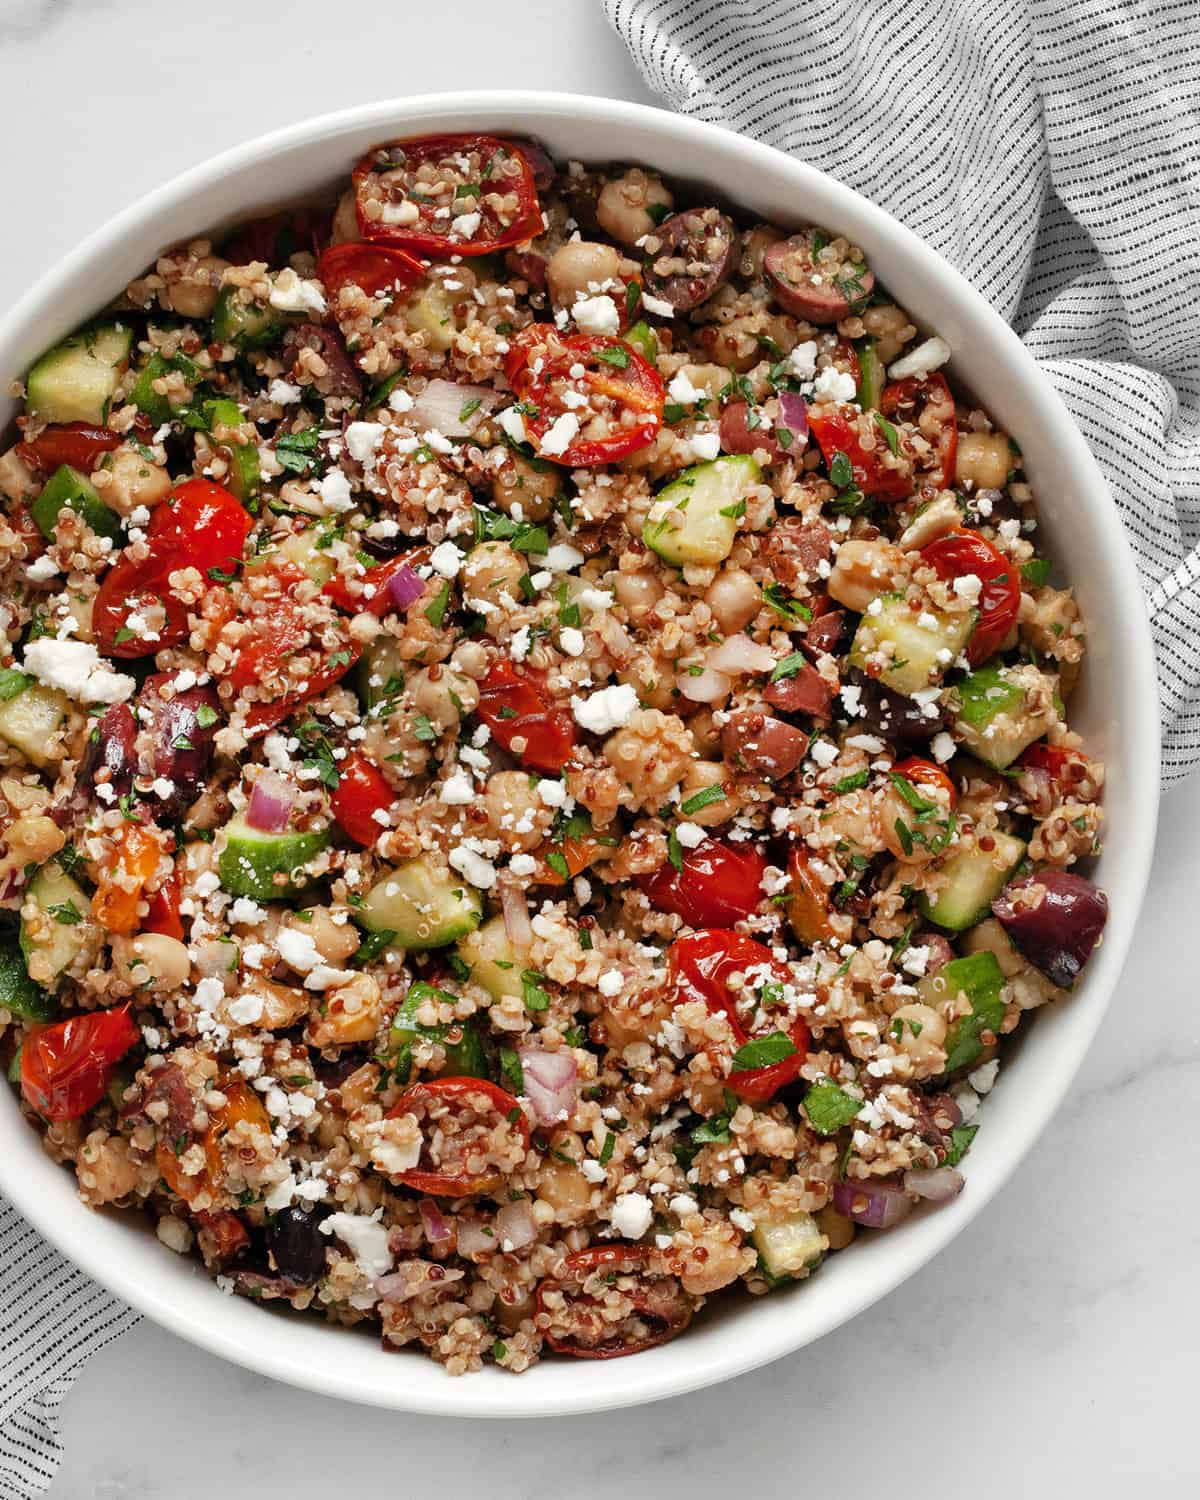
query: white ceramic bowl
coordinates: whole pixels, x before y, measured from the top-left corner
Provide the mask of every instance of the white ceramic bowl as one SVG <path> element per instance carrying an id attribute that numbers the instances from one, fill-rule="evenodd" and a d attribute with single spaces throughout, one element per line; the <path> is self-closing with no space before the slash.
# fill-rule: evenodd
<path id="1" fill-rule="evenodd" d="M 952 268 L 889 215 L 809 166 L 724 130 L 640 106 L 579 96 L 495 92 L 413 98 L 334 114 L 267 136 L 190 171 L 118 216 L 45 276 L 0 327 L 0 379 L 19 377 L 36 355 L 94 312 L 169 244 L 344 180 L 357 157 L 375 141 L 436 130 L 488 130 L 540 136 L 558 157 L 637 161 L 703 185 L 783 225 L 806 220 L 836 228 L 864 247 L 877 274 L 907 309 L 950 342 L 954 368 L 1020 444 L 1039 499 L 1047 548 L 1077 587 L 1090 632 L 1089 666 L 1071 718 L 1109 767 L 1106 849 L 1098 873 L 1112 903 L 1107 935 L 1077 995 L 1039 1015 L 983 1111 L 984 1126 L 966 1164 L 967 1188 L 954 1204 L 920 1213 L 886 1235 L 867 1234 L 796 1289 L 764 1298 L 719 1300 L 682 1339 L 636 1357 L 612 1362 L 550 1360 L 518 1378 L 493 1370 L 455 1380 L 424 1356 L 383 1354 L 375 1338 L 222 1295 L 194 1264 L 165 1250 L 132 1216 L 91 1213 L 75 1197 L 73 1176 L 50 1163 L 8 1089 L 0 1090 L 0 1189 L 71 1259 L 125 1300 L 182 1337 L 267 1375 L 339 1397 L 416 1412 L 511 1417 L 586 1411 L 649 1401 L 727 1378 L 807 1345 L 894 1288 L 953 1238 L 1011 1174 L 1067 1091 L 1119 979 L 1152 861 L 1158 783 L 1158 715 L 1152 653 L 1139 584 L 1114 506 L 1085 443 L 1058 397 L 1010 329 Z"/>

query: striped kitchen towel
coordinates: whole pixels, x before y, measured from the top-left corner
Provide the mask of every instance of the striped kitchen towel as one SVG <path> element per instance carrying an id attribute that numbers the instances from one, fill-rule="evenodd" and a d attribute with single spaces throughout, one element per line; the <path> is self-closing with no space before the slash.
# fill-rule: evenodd
<path id="1" fill-rule="evenodd" d="M 677 110 L 758 138 L 822 168 L 890 211 L 955 264 L 1013 325 L 1058 387 L 1101 465 L 1125 522 L 1147 595 L 1157 655 L 1162 718 L 1164 785 L 1180 780 L 1200 761 L 1200 25 L 1196 0 L 826 0 L 820 7 L 800 0 L 604 0 L 605 9 L 649 83 Z"/>

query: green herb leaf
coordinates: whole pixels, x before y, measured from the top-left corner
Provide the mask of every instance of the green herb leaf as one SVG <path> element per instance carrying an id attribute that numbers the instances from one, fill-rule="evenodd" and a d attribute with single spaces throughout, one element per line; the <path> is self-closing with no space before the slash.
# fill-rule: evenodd
<path id="1" fill-rule="evenodd" d="M 763 588 L 762 593 L 764 602 L 786 619 L 790 621 L 810 622 L 813 618 L 812 609 L 787 595 L 779 583 L 771 583 Z"/>
<path id="2" fill-rule="evenodd" d="M 1034 587 L 1044 586 L 1049 580 L 1052 569 L 1052 564 L 1048 559 L 1040 558 L 1035 558 L 1021 565 L 1020 571 L 1022 579 Z"/>
<path id="3" fill-rule="evenodd" d="M 853 485 L 854 481 L 853 467 L 849 458 L 843 451 L 836 451 L 829 465 L 830 480 L 837 489 L 844 489 Z"/>
<path id="4" fill-rule="evenodd" d="M 396 941 L 397 933 L 394 929 L 380 929 L 365 936 L 351 957 L 351 964 L 360 968 L 373 961 Z"/>
<path id="5" fill-rule="evenodd" d="M 555 849 L 548 852 L 546 856 L 546 862 L 549 868 L 559 875 L 565 880 L 569 878 L 570 874 L 569 866 L 564 854 L 559 850 Z"/>
<path id="6" fill-rule="evenodd" d="M 196 721 L 199 727 L 205 728 L 210 727 L 217 722 L 218 716 L 217 712 L 208 704 L 200 704 L 196 710 Z"/>
<path id="7" fill-rule="evenodd" d="M 874 417 L 876 423 L 883 434 L 892 455 L 898 455 L 899 445 L 899 438 L 897 430 L 894 425 L 876 411 Z"/>
<path id="8" fill-rule="evenodd" d="M 10 667 L 0 670 L 0 701 L 9 701 L 24 691 L 34 680 L 32 676 L 16 668 Z"/>
<path id="9" fill-rule="evenodd" d="M 673 827 L 668 834 L 668 861 L 677 872 L 683 872 L 683 851 L 676 831 Z"/>
<path id="10" fill-rule="evenodd" d="M 611 346 L 597 352 L 596 359 L 620 369 L 627 369 L 630 363 L 630 352 L 622 343 L 616 343 Z"/>
<path id="11" fill-rule="evenodd" d="M 524 1093 L 525 1084 L 522 1064 L 519 1054 L 513 1049 L 503 1047 L 499 1048 L 499 1062 L 501 1074 L 511 1093 L 518 1096 Z"/>
<path id="12" fill-rule="evenodd" d="M 870 782 L 870 772 L 869 768 L 864 768 L 842 779 L 834 786 L 834 794 L 839 795 L 845 794 L 863 788 Z"/>
<path id="13" fill-rule="evenodd" d="M 978 1125 L 960 1125 L 952 1128 L 950 1133 L 951 1139 L 951 1145 L 943 1165 L 952 1167 L 957 1165 L 966 1153 L 979 1129 Z"/>
<path id="14" fill-rule="evenodd" d="M 826 1136 L 832 1135 L 852 1122 L 863 1107 L 863 1101 L 853 1097 L 830 1079 L 822 1079 L 809 1089 L 803 1101 L 803 1109 L 812 1128 L 820 1134 Z"/>
<path id="15" fill-rule="evenodd" d="M 521 974 L 523 1003 L 527 1009 L 534 1012 L 544 1011 L 549 1008 L 550 998 L 543 986 L 544 979 L 537 971 L 526 970 Z"/>
<path id="16" fill-rule="evenodd" d="M 806 658 L 802 652 L 796 652 L 788 655 L 777 663 L 769 679 L 771 683 L 793 677 L 799 674 L 807 664 Z"/>
<path id="17" fill-rule="evenodd" d="M 282 468 L 289 472 L 305 476 L 315 471 L 318 466 L 319 429 L 316 424 L 298 433 L 287 434 L 276 439 L 275 456 Z"/>
<path id="18" fill-rule="evenodd" d="M 704 788 L 682 803 L 681 808 L 682 813 L 689 816 L 714 803 L 726 800 L 725 792 L 718 783 Z"/>
<path id="19" fill-rule="evenodd" d="M 601 1166 L 607 1166 L 612 1157 L 615 1146 L 616 1138 L 616 1134 L 610 1130 L 606 1134 L 605 1140 L 599 1155 L 598 1161 Z"/>
<path id="20" fill-rule="evenodd" d="M 725 1144 L 730 1142 L 731 1138 L 729 1127 L 731 1115 L 726 1113 L 704 1120 L 692 1130 L 690 1138 L 694 1145 L 701 1146 L 712 1144 Z"/>
<path id="21" fill-rule="evenodd" d="M 732 1071 L 736 1072 L 760 1069 L 780 1062 L 796 1053 L 796 1047 L 788 1036 L 777 1031 L 752 1039 L 737 1050 L 732 1061 Z"/>
<path id="22" fill-rule="evenodd" d="M 71 926 L 79 924 L 83 921 L 83 916 L 72 900 L 61 903 L 49 905 L 47 911 L 59 924 Z"/>

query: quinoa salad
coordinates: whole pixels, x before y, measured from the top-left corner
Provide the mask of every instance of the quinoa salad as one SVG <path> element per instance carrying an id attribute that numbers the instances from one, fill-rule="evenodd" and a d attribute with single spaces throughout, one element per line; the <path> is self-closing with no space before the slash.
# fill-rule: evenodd
<path id="1" fill-rule="evenodd" d="M 1100 847 L 1104 769 L 1067 722 L 1086 642 L 1077 603 L 1043 551 L 1019 448 L 947 371 L 949 345 L 911 320 L 836 229 L 771 225 L 641 167 L 556 163 L 532 140 L 448 134 L 381 144 L 328 197 L 168 249 L 96 318 L 8 377 L 21 406 L 0 458 L 3 664 L 0 668 L 0 1058 L 25 1115 L 91 1207 L 147 1219 L 167 1251 L 199 1259 L 222 1291 L 370 1330 L 389 1349 L 422 1349 L 451 1372 L 633 1354 L 677 1337 L 717 1294 L 797 1295 L 828 1257 L 954 1197 L 1009 1035 L 1038 1006 L 1064 1003 L 1103 932 L 1108 903 L 1083 869 Z"/>

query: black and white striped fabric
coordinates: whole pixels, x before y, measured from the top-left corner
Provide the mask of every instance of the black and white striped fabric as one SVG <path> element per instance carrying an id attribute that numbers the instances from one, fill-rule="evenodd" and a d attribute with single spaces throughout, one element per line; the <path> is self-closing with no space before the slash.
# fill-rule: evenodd
<path id="1" fill-rule="evenodd" d="M 682 112 L 735 129 L 803 158 L 887 208 L 956 265 L 1014 326 L 1056 384 L 1100 462 L 1126 524 L 1147 596 L 1157 653 L 1164 743 L 1164 785 L 1180 780 L 1200 761 L 1200 24 L 1195 0 L 823 0 L 603 0 L 649 84 Z"/>

